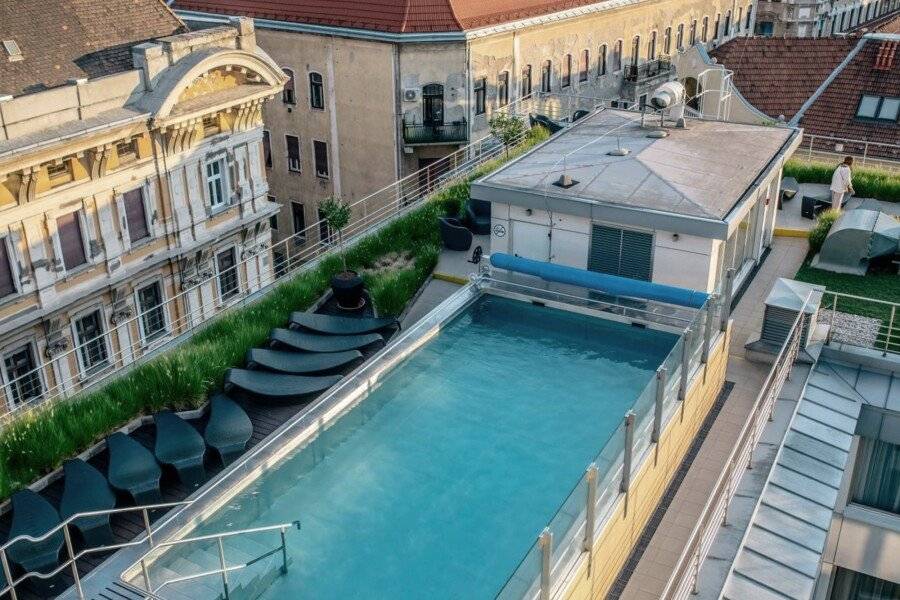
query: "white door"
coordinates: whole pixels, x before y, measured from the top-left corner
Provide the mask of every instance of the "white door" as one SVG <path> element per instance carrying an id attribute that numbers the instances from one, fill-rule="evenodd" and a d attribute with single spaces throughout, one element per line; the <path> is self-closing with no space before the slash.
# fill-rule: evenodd
<path id="1" fill-rule="evenodd" d="M 550 241 L 551 254 L 550 255 L 550 262 L 567 266 L 583 269 L 587 269 L 587 252 L 589 241 L 588 236 L 583 233 L 574 232 L 560 229 L 554 229 Z"/>
<path id="2" fill-rule="evenodd" d="M 546 262 L 550 260 L 550 243 L 549 230 L 547 226 L 517 221 L 511 221 L 512 227 L 512 251 L 515 256 L 537 260 Z"/>

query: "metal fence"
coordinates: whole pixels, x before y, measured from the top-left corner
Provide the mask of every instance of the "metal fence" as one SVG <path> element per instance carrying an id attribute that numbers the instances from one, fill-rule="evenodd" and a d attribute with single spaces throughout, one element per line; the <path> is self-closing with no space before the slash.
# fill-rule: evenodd
<path id="1" fill-rule="evenodd" d="M 615 302 L 578 298 L 594 309 L 669 326 L 679 321 L 682 334 L 617 428 L 608 438 L 565 500 L 510 576 L 498 596 L 502 600 L 534 599 L 547 600 L 562 589 L 568 577 L 585 552 L 590 552 L 621 495 L 627 505 L 636 500 L 630 498 L 632 474 L 650 454 L 659 439 L 665 425 L 673 417 L 684 400 L 692 376 L 709 359 L 709 352 L 717 337 L 727 326 L 730 297 L 711 296 L 704 306 L 688 316 L 661 311 L 652 303 Z M 529 295 L 573 303 L 569 295 L 559 299 L 559 292 L 529 289 Z M 491 285 L 502 289 L 510 283 L 491 280 Z"/>
<path id="2" fill-rule="evenodd" d="M 885 170 L 890 172 L 900 174 L 900 144 L 884 143 L 830 136 L 808 134 L 804 133 L 801 143 L 791 158 L 805 162 L 822 162 L 837 165 L 847 154 L 856 157 L 855 166 L 872 168 Z"/>
<path id="3" fill-rule="evenodd" d="M 788 333 L 753 405 L 750 415 L 737 438 L 733 448 L 692 531 L 661 596 L 665 600 L 684 600 L 697 593 L 700 568 L 721 527 L 727 525 L 729 505 L 745 472 L 752 467 L 754 449 L 760 438 L 767 423 L 773 420 L 776 400 L 789 376 L 799 351 L 803 337 L 803 312 L 802 308 Z M 804 306 L 810 302 L 811 292 L 804 301 Z"/>
<path id="4" fill-rule="evenodd" d="M 824 293 L 819 313 L 819 320 L 828 324 L 828 342 L 845 344 L 880 351 L 883 355 L 892 354 L 900 354 L 900 303 L 892 302 L 826 290 Z"/>

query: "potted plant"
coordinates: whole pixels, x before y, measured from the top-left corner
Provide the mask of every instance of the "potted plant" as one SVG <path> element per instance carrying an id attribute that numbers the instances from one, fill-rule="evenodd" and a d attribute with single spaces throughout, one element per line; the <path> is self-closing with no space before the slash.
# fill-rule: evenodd
<path id="1" fill-rule="evenodd" d="M 343 270 L 331 277 L 331 288 L 339 307 L 346 310 L 355 310 L 361 308 L 365 302 L 363 295 L 364 285 L 362 278 L 356 272 L 349 269 L 347 265 L 342 235 L 343 228 L 347 226 L 351 217 L 351 207 L 334 196 L 322 201 L 319 206 L 324 220 L 327 224 L 330 231 L 336 233 L 338 241 L 339 251 L 343 266 Z"/>

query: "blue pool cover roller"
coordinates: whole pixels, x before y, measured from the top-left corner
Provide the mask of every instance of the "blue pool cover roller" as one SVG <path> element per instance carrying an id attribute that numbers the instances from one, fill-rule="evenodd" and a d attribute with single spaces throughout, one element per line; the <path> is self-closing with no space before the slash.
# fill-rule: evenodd
<path id="1" fill-rule="evenodd" d="M 489 259 L 493 267 L 538 277 L 547 281 L 578 286 L 615 296 L 624 296 L 657 301 L 694 308 L 701 308 L 709 297 L 707 293 L 691 289 L 638 280 L 519 257 L 512 256 L 504 253 L 492 253 Z"/>

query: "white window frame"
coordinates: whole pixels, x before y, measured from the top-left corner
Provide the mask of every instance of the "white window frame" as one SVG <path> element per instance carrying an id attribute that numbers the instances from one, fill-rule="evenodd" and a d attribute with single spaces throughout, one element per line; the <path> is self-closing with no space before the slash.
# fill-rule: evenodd
<path id="1" fill-rule="evenodd" d="M 236 301 L 239 301 L 242 296 L 242 289 L 241 264 L 240 255 L 236 244 L 231 244 L 219 248 L 214 251 L 213 258 L 216 287 L 216 298 L 219 306 L 226 306 Z M 230 250 L 234 251 L 235 263 L 235 273 L 237 281 L 237 293 L 232 297 L 225 299 L 222 293 L 218 256 Z"/>
<path id="2" fill-rule="evenodd" d="M 40 361 L 41 354 L 40 354 L 36 338 L 30 335 L 25 337 L 19 338 L 6 344 L 0 353 L 0 382 L 2 382 L 7 406 L 10 411 L 16 410 L 17 406 L 14 402 L 10 392 L 11 381 L 6 371 L 5 361 L 12 352 L 23 346 L 30 346 L 36 363 L 35 367 L 38 375 L 42 391 L 41 396 L 42 398 L 48 389 L 45 375 L 44 364 Z"/>
<path id="3" fill-rule="evenodd" d="M 113 358 L 108 338 L 112 332 L 107 325 L 107 316 L 105 308 L 101 302 L 80 310 L 72 315 L 70 321 L 70 328 L 73 341 L 73 349 L 75 353 L 79 370 L 79 375 L 82 380 L 88 379 L 97 373 L 114 365 L 116 361 Z M 100 323 L 102 333 L 99 337 L 103 344 L 106 351 L 106 365 L 99 365 L 89 368 L 84 365 L 82 354 L 82 347 L 83 345 L 79 339 L 76 323 L 92 313 L 99 313 Z"/>
<path id="4" fill-rule="evenodd" d="M 67 277 L 71 275 L 79 273 L 90 268 L 94 265 L 94 260 L 91 254 L 89 240 L 89 232 L 88 223 L 85 212 L 85 207 L 82 205 L 71 210 L 49 211 L 45 214 L 48 222 L 52 221 L 52 229 L 48 227 L 48 230 L 52 231 L 51 240 L 54 252 L 59 261 L 63 277 Z M 82 245 L 85 257 L 85 263 L 77 266 L 70 270 L 66 268 L 57 226 L 58 219 L 71 213 L 75 213 L 78 220 Z"/>
<path id="5" fill-rule="evenodd" d="M 229 166 L 227 156 L 224 152 L 210 157 L 203 161 L 204 193 L 208 210 L 213 214 L 224 210 L 231 204 L 230 199 L 230 185 Z M 210 188 L 209 166 L 218 162 L 220 166 L 220 171 L 218 178 L 221 184 L 222 196 L 220 202 L 214 204 Z"/>
<path id="6" fill-rule="evenodd" d="M 0 298 L 0 303 L 17 297 L 22 293 L 21 276 L 19 269 L 19 261 L 14 259 L 17 255 L 16 249 L 12 241 L 10 232 L 0 235 L 0 243 L 5 244 L 7 252 L 7 258 L 14 290 L 11 294 Z"/>
<path id="7" fill-rule="evenodd" d="M 331 167 L 330 154 L 328 143 L 322 140 L 310 139 L 311 149 L 311 154 L 313 161 L 313 169 L 317 178 L 325 180 L 329 180 L 330 178 Z M 316 163 L 316 143 L 318 142 L 324 144 L 325 146 L 326 167 L 328 168 L 328 173 L 324 174 L 320 172 Z"/>
<path id="8" fill-rule="evenodd" d="M 287 161 L 288 173 L 302 173 L 302 156 L 300 136 L 288 133 L 285 133 L 284 136 L 286 153 L 285 157 Z M 296 169 L 291 168 L 291 160 L 288 139 L 290 137 L 295 138 L 297 142 L 298 153 L 301 155 L 297 157 L 297 165 Z"/>
<path id="9" fill-rule="evenodd" d="M 136 309 L 136 313 L 141 343 L 146 348 L 170 337 L 171 333 L 169 313 L 167 304 L 166 291 L 163 278 L 158 275 L 137 283 L 133 287 L 133 296 Z M 139 292 L 144 289 L 153 285 L 159 285 L 161 302 L 160 306 L 162 310 L 163 318 L 163 329 L 155 333 L 153 339 L 148 340 L 144 326 L 143 315 Z"/>
<path id="10" fill-rule="evenodd" d="M 123 190 L 125 191 L 114 190 L 114 197 L 122 234 L 122 243 L 126 252 L 133 248 L 142 246 L 152 241 L 157 237 L 154 225 L 152 221 L 152 207 L 150 204 L 150 195 L 149 184 L 146 182 L 139 185 Z M 130 238 L 130 231 L 128 226 L 127 217 L 124 204 L 124 194 L 136 190 L 140 190 L 142 202 L 144 210 L 144 216 L 148 232 L 148 236 L 133 243 Z"/>

